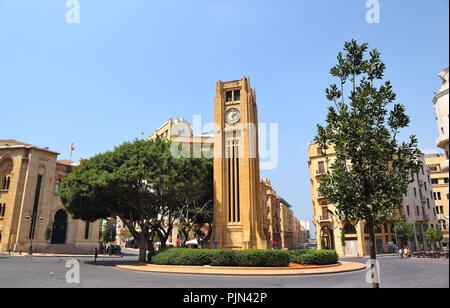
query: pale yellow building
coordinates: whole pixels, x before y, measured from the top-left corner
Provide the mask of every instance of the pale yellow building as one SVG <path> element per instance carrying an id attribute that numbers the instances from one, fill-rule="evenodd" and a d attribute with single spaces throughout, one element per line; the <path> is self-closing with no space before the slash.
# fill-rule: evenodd
<path id="1" fill-rule="evenodd" d="M 41 148 L 28 144 L 11 140 L 0 140 L 0 202 L 1 206 L 0 221 L 0 252 L 28 252 L 32 240 L 32 252 L 77 253 L 92 253 L 99 243 L 99 222 L 88 222 L 72 219 L 63 206 L 59 197 L 59 188 L 63 180 L 70 173 L 73 164 L 57 160 L 58 153 L 45 148 Z M 45 234 L 50 235 L 47 240 Z"/>
<path id="2" fill-rule="evenodd" d="M 312 201 L 314 223 L 316 228 L 318 249 L 336 249 L 338 255 L 352 257 L 369 255 L 369 234 L 367 226 L 363 221 L 356 224 L 346 224 L 329 214 L 329 210 L 334 211 L 335 207 L 319 193 L 320 179 L 328 170 L 327 157 L 330 163 L 337 158 L 333 148 L 328 149 L 325 157 L 323 150 L 316 144 L 310 144 L 308 152 L 308 163 L 310 174 Z M 431 182 L 430 173 L 425 164 L 424 156 L 422 154 L 423 167 L 414 177 L 414 181 L 408 186 L 408 193 L 404 196 L 397 214 L 390 222 L 377 227 L 375 231 L 376 247 L 377 255 L 389 252 L 388 247 L 397 243 L 393 228 L 395 221 L 404 220 L 411 224 L 417 232 L 424 233 L 429 226 L 437 227 L 437 217 L 433 211 L 435 207 Z M 425 240 L 423 248 L 416 237 L 407 242 L 408 247 L 413 250 L 422 250 L 430 247 Z"/>
<path id="3" fill-rule="evenodd" d="M 264 231 L 269 242 L 272 248 L 282 248 L 282 241 L 281 237 L 282 221 L 280 207 L 280 198 L 272 187 L 270 179 L 265 178 L 260 180 L 260 188 L 261 200 L 263 205 L 266 209 L 267 213 L 266 218 L 264 223 L 265 225 Z"/>
<path id="4" fill-rule="evenodd" d="M 295 218 L 290 204 L 281 198 L 280 201 L 281 218 L 282 226 L 281 232 L 282 248 L 296 248 L 295 235 Z"/>
<path id="5" fill-rule="evenodd" d="M 449 173 L 448 169 L 442 170 L 442 164 L 447 159 L 442 155 L 436 154 L 434 155 L 428 155 L 425 157 L 425 161 L 430 172 L 431 182 L 433 190 L 433 198 L 435 203 L 435 207 L 434 212 L 437 216 L 439 228 L 443 231 L 445 242 L 449 243 L 448 242 L 449 232 L 448 228 L 449 214 L 449 200 L 447 196 L 447 192 L 449 185 Z"/>

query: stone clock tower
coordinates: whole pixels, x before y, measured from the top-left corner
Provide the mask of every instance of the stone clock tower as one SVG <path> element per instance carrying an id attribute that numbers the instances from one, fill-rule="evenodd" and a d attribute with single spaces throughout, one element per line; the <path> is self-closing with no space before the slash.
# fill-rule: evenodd
<path id="1" fill-rule="evenodd" d="M 216 87 L 216 94 L 214 102 L 214 212 L 213 232 L 211 244 L 214 248 L 227 249 L 264 249 L 268 247 L 268 243 L 263 232 L 263 215 L 266 215 L 265 210 L 261 203 L 259 191 L 260 174 L 259 169 L 258 138 L 258 122 L 255 90 L 250 88 L 250 79 L 244 76 L 241 80 L 224 82 L 218 81 Z"/>

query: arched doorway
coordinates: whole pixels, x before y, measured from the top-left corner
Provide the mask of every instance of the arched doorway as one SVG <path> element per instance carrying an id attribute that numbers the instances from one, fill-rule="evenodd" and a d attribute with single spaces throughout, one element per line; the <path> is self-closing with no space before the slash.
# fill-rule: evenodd
<path id="1" fill-rule="evenodd" d="M 323 240 L 322 247 L 323 245 L 322 249 L 335 249 L 334 238 L 334 231 L 330 226 L 326 225 L 321 228 L 321 240 Z"/>
<path id="2" fill-rule="evenodd" d="M 51 243 L 54 244 L 65 244 L 66 240 L 67 222 L 67 213 L 63 210 L 61 209 L 55 214 L 52 231 L 52 236 Z"/>

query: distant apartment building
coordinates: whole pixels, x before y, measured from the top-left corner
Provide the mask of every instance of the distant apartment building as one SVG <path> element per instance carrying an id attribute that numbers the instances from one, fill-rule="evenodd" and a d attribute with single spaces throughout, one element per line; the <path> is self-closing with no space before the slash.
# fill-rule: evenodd
<path id="1" fill-rule="evenodd" d="M 309 156 L 308 163 L 310 174 L 313 214 L 313 221 L 316 228 L 318 249 L 336 249 L 340 256 L 361 257 L 369 254 L 369 230 L 364 221 L 356 224 L 346 224 L 329 214 L 329 210 L 334 211 L 334 206 L 319 192 L 320 178 L 326 174 L 327 170 L 326 157 L 332 162 L 336 158 L 336 154 L 333 148 L 328 149 L 326 156 L 318 144 L 311 144 L 308 151 Z M 436 228 L 438 223 L 437 215 L 434 211 L 435 207 L 430 172 L 425 164 L 424 155 L 420 157 L 424 165 L 418 173 L 411 175 L 412 183 L 408 186 L 408 191 L 400 202 L 398 214 L 392 218 L 390 223 L 386 223 L 377 227 L 375 231 L 376 235 L 376 253 L 382 254 L 387 252 L 387 247 L 398 242 L 393 229 L 395 222 L 402 220 L 411 224 L 418 233 L 424 233 L 429 226 Z M 421 250 L 430 246 L 426 242 L 421 244 L 416 236 L 407 243 L 412 250 Z"/>
<path id="2" fill-rule="evenodd" d="M 311 236 L 310 221 L 306 220 L 299 220 L 300 225 L 301 229 L 301 239 L 300 243 L 307 243 L 311 242 Z"/>
<path id="3" fill-rule="evenodd" d="M 292 210 L 292 206 L 288 202 L 281 198 L 280 201 L 281 218 L 282 224 L 281 234 L 282 246 L 284 248 L 295 248 L 295 218 Z"/>

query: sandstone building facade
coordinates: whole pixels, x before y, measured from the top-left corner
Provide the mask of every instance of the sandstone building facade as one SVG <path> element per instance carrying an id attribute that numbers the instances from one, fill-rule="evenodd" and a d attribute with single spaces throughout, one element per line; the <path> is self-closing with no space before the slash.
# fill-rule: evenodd
<path id="1" fill-rule="evenodd" d="M 32 241 L 32 252 L 81 253 L 93 253 L 94 247 L 98 247 L 99 239 L 99 221 L 91 223 L 72 219 L 65 210 L 59 198 L 59 187 L 70 171 L 71 164 L 57 160 L 58 153 L 28 144 L 11 140 L 0 140 L 0 202 L 1 206 L 0 221 L 0 252 L 28 252 Z"/>
<path id="2" fill-rule="evenodd" d="M 314 223 L 316 228 L 318 249 L 336 249 L 339 255 L 351 257 L 361 257 L 369 254 L 369 233 L 366 225 L 363 221 L 356 224 L 345 224 L 329 214 L 328 210 L 334 211 L 334 206 L 319 193 L 320 177 L 326 174 L 327 168 L 326 157 L 332 162 L 337 157 L 332 147 L 328 149 L 326 155 L 317 144 L 310 144 L 308 164 L 310 172 L 310 177 Z M 433 195 L 430 172 L 425 163 L 424 155 L 422 155 L 423 168 L 418 173 L 413 175 L 414 182 L 409 184 L 408 191 L 400 203 L 399 210 L 391 222 L 377 227 L 375 231 L 376 235 L 376 250 L 378 254 L 387 253 L 390 242 L 395 246 L 398 242 L 393 229 L 395 222 L 402 220 L 411 224 L 417 233 L 423 233 L 430 227 L 437 228 L 438 223 Z M 408 247 L 413 250 L 422 250 L 430 247 L 425 241 L 421 244 L 416 236 L 408 242 Z"/>
<path id="3" fill-rule="evenodd" d="M 449 233 L 448 226 L 449 200 L 447 196 L 447 193 L 449 185 L 449 170 L 442 170 L 442 163 L 447 159 L 442 155 L 436 154 L 434 155 L 425 155 L 425 161 L 427 166 L 430 171 L 431 182 L 433 190 L 433 197 L 435 204 L 434 214 L 438 215 L 437 216 L 438 222 L 438 227 L 443 233 L 444 238 L 443 245 L 448 246 Z"/>

